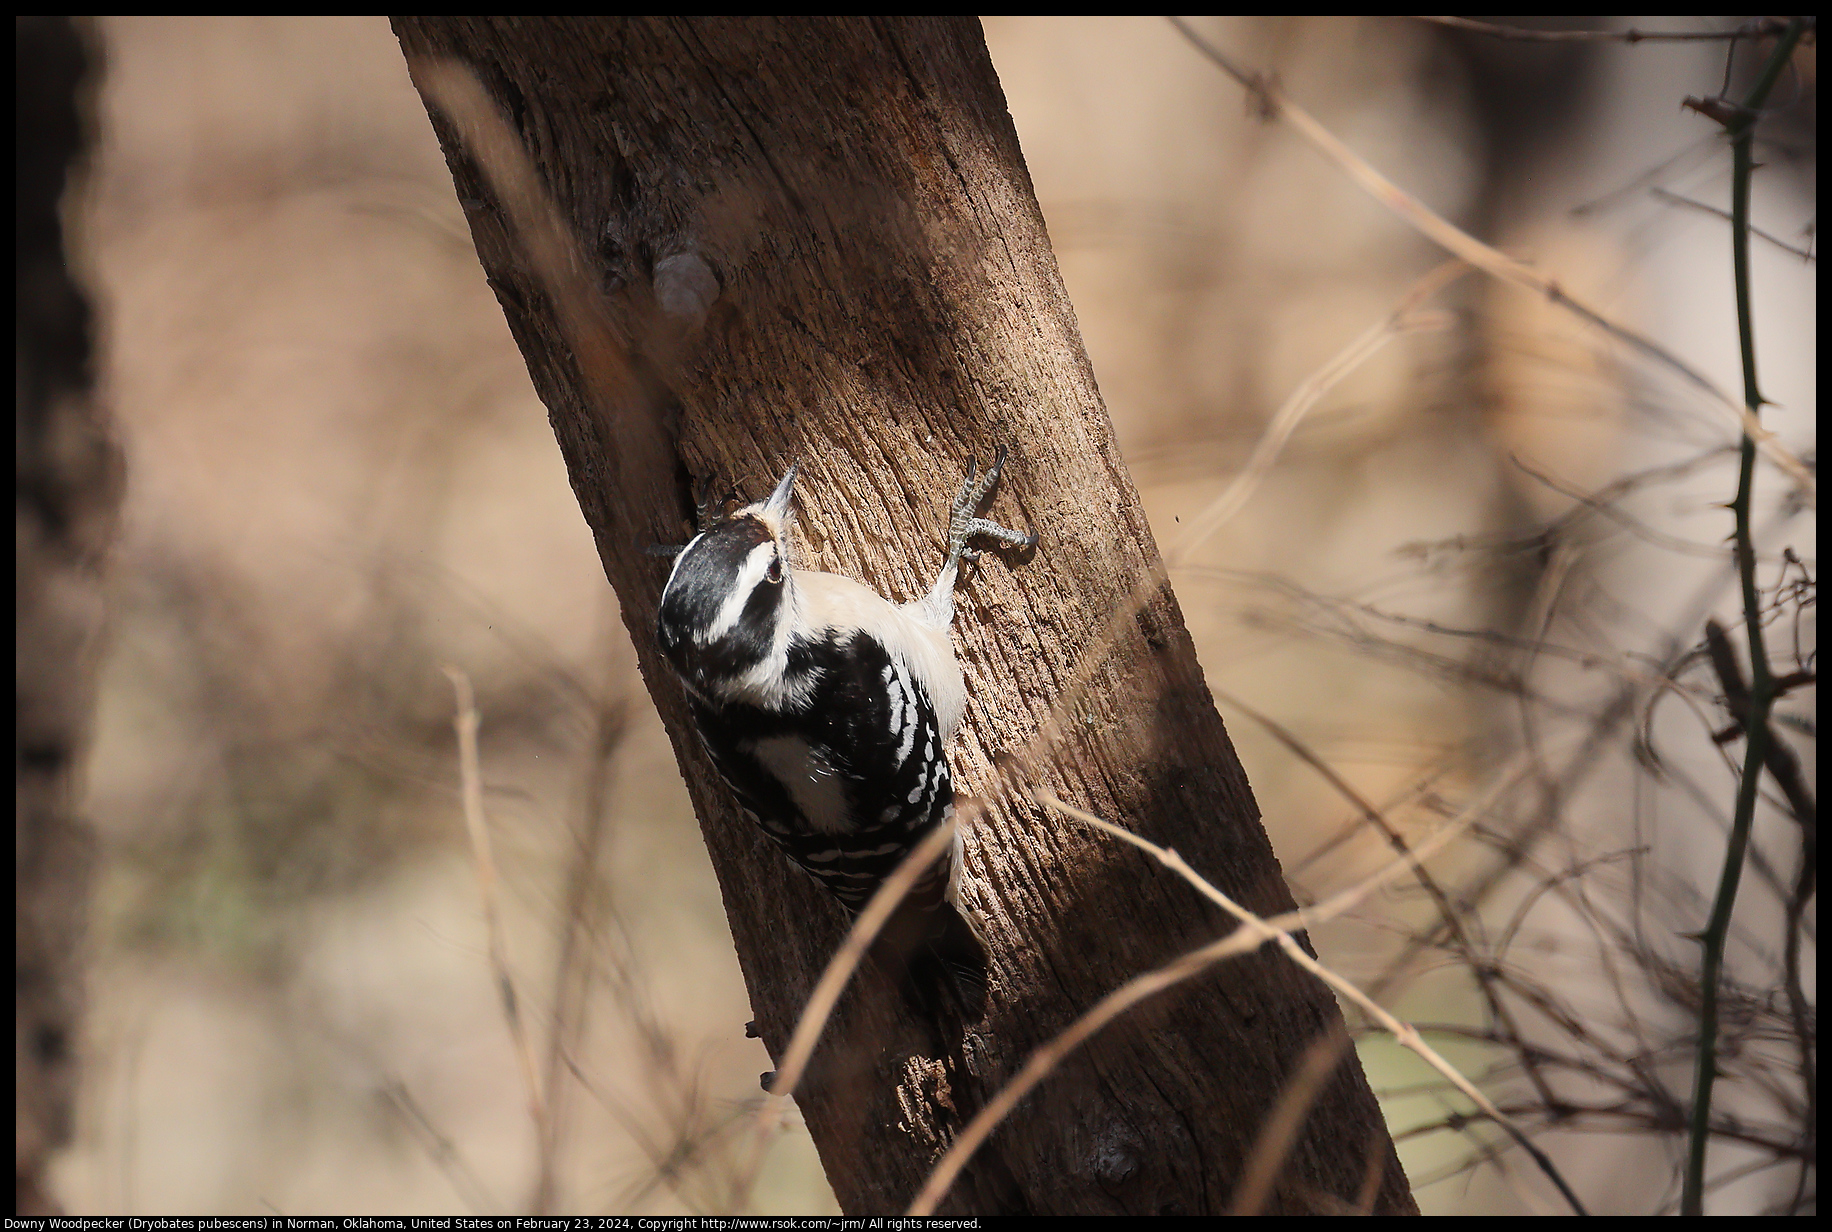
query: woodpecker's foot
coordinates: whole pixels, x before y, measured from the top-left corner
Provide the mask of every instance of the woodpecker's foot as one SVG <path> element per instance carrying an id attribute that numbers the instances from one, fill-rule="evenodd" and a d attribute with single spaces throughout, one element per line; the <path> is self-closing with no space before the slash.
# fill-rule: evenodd
<path id="1" fill-rule="evenodd" d="M 999 479 L 1008 453 L 1007 448 L 1002 445 L 992 466 L 976 480 L 977 460 L 970 460 L 967 475 L 953 505 L 950 522 L 948 563 L 976 560 L 980 553 L 966 546 L 971 539 L 981 536 L 991 537 L 1007 545 L 1024 549 L 1034 547 L 1038 540 L 1034 531 L 1029 533 L 1017 532 L 975 514 Z"/>
<path id="2" fill-rule="evenodd" d="M 715 480 L 710 476 L 696 483 L 694 496 L 696 517 L 696 533 L 703 533 L 723 519 L 726 510 L 736 498 L 736 492 L 729 489 L 722 494 L 715 495 L 718 491 Z"/>

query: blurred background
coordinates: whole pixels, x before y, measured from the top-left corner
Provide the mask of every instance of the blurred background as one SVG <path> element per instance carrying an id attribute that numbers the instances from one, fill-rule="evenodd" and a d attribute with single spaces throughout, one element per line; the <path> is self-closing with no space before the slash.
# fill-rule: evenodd
<path id="1" fill-rule="evenodd" d="M 103 391 L 126 448 L 127 485 L 85 807 L 101 835 L 78 1136 L 53 1178 L 72 1214 L 472 1214 L 526 1212 L 538 1193 L 566 1213 L 722 1213 L 766 1052 L 742 1030 L 750 1013 L 697 826 L 539 403 L 478 264 L 440 152 L 385 20 L 364 18 L 103 18 L 98 151 L 71 209 L 82 270 L 101 308 Z M 1388 844 L 1311 761 L 1320 761 L 1410 837 L 1425 835 L 1523 749 L 1536 771 L 1436 867 L 1447 886 L 1485 888 L 1471 927 L 1519 1018 L 1500 1024 L 1421 894 L 1393 889 L 1312 935 L 1326 963 L 1364 983 L 1406 960 L 1386 999 L 1528 1122 L 1596 1213 L 1656 1213 L 1674 1198 L 1697 947 L 1735 790 L 1714 677 L 1695 654 L 1704 617 L 1741 619 L 1726 551 L 1736 434 L 1707 395 L 1540 300 L 1469 275 L 1439 295 L 1436 327 L 1399 336 L 1326 392 L 1239 513 L 1173 572 L 1202 660 L 1299 900 L 1318 899 L 1380 866 Z M 985 29 L 1094 366 L 1134 477 L 1166 551 L 1241 469 L 1280 404 L 1439 265 L 1443 257 L 1280 124 L 1271 124 L 1167 21 L 1147 18 L 987 18 Z M 1741 388 L 1720 128 L 1679 104 L 1745 82 L 1764 50 L 1715 42 L 1504 42 L 1406 19 L 1197 19 L 1193 28 L 1283 88 L 1350 146 L 1434 209 L 1735 391 Z M 1765 805 L 1732 955 L 1739 1031 L 1720 1098 L 1745 1132 L 1713 1152 L 1714 1211 L 1785 1208 L 1801 1180 L 1803 1099 L 1779 965 L 1799 830 Z M 1753 280 L 1767 423 L 1809 463 L 1816 453 L 1815 60 L 1810 42 L 1776 91 L 1759 152 Z M 1428 1212 L 1559 1211 L 1554 1191 L 1411 1056 L 1368 1036 L 1360 1050 Z M 508 955 L 553 1097 L 553 1141 L 540 1144 L 496 991 L 462 814 L 448 665 L 473 681 Z M 1756 523 L 1778 672 L 1814 667 L 1813 513 L 1780 473 L 1762 468 Z M 835 1209 L 805 1132 L 789 1124 L 749 1205 L 767 1213 Z M 1811 689 L 1784 698 L 1780 729 L 1812 765 Z"/>

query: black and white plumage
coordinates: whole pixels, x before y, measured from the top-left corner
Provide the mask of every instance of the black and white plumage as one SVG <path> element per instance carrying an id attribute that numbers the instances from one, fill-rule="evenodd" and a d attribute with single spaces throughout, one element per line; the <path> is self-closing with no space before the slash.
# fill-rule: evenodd
<path id="1" fill-rule="evenodd" d="M 744 810 L 784 852 L 856 914 L 923 836 L 953 815 L 954 795 L 945 748 L 963 715 L 966 689 L 950 638 L 954 585 L 971 536 L 986 535 L 1027 547 L 1036 540 L 973 516 L 1004 463 L 1002 456 L 977 484 L 971 471 L 953 508 L 948 559 L 927 596 L 898 606 L 851 578 L 793 568 L 789 542 L 794 466 L 769 497 L 704 530 L 681 551 L 663 593 L 658 621 L 660 647 L 685 684 L 694 720 L 712 759 Z M 946 973 L 968 1018 L 977 1018 L 985 1000 L 986 958 L 983 943 L 955 906 L 953 889 L 959 865 L 958 840 L 953 850 L 924 874 L 879 938 L 878 953 L 902 973 L 919 1001 L 932 1002 L 935 969 Z"/>

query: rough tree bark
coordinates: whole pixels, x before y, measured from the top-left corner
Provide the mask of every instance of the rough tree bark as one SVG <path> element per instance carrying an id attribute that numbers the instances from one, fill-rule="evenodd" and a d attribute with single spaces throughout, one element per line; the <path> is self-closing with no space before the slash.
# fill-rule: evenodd
<path id="1" fill-rule="evenodd" d="M 444 148 L 486 272 L 529 364 L 701 819 L 764 1042 L 777 1057 L 845 924 L 837 907 L 740 817 L 691 734 L 680 690 L 655 650 L 652 622 L 667 566 L 642 548 L 688 537 L 692 481 L 709 477 L 754 497 L 796 459 L 806 564 L 863 578 L 894 598 L 920 594 L 941 559 L 941 520 L 967 461 L 1008 443 L 1014 453 L 991 515 L 1042 535 L 1031 559 L 988 560 L 962 587 L 957 637 L 973 700 L 952 757 L 961 792 L 996 800 L 966 836 L 966 900 L 988 934 L 995 972 L 992 1011 L 962 1046 L 936 1049 L 871 977 L 842 1006 L 798 1100 L 844 1210 L 890 1213 L 906 1205 L 954 1130 L 1044 1042 L 1122 981 L 1227 932 L 1233 924 L 1139 852 L 1045 814 L 999 784 L 1157 553 L 1088 364 L 998 83 L 975 20 L 399 19 L 394 23 Z M 1201 1213 L 1225 1208 L 1263 1119 L 1311 1043 L 1340 1020 L 1330 993 L 1275 952 L 1259 952 L 1153 1000 L 1097 1035 L 1018 1108 L 955 1187 L 944 1212 Z M 1069 738 L 1042 756 L 1034 777 L 1070 801 L 1176 849 L 1246 906 L 1269 915 L 1292 907 L 1249 788 L 1209 695 L 1174 596 L 1165 587 L 1138 613 L 1064 723 Z M 534 273 L 530 243 L 429 87 L 439 61 L 466 64 L 527 149 L 629 366 L 609 384 L 566 321 L 566 298 Z M 1286 1213 L 1343 1209 L 1373 1176 L 1377 1212 L 1416 1210 L 1376 1104 L 1351 1052 L 1313 1105 L 1266 1209 Z M 662 446 L 640 445 L 644 411 Z"/>
<path id="2" fill-rule="evenodd" d="M 69 272 L 60 209 L 68 175 L 89 147 L 83 95 L 93 89 L 91 52 L 68 17 L 17 17 L 16 415 L 16 1215 L 56 1214 L 43 1174 L 50 1153 L 68 1141 L 73 1117 L 82 984 L 81 950 L 92 862 L 92 835 L 75 808 L 76 771 L 91 718 L 96 655 L 104 608 L 102 565 L 119 505 L 121 462 L 105 411 L 92 397 L 91 311 Z"/>

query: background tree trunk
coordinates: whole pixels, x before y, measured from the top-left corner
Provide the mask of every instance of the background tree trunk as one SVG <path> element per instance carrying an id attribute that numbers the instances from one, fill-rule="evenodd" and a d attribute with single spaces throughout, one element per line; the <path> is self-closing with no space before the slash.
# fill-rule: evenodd
<path id="1" fill-rule="evenodd" d="M 75 806 L 76 773 L 92 716 L 96 658 L 103 615 L 102 562 L 113 533 L 120 495 L 120 459 L 105 412 L 92 398 L 92 318 L 87 298 L 69 274 L 60 209 L 69 173 L 80 165 L 90 144 L 83 97 L 93 89 L 90 54 L 72 21 L 63 17 L 17 17 L 16 450 L 16 1214 L 57 1214 L 43 1175 L 50 1153 L 68 1141 L 73 1118 L 82 997 L 81 945 L 88 905 L 93 841 Z"/>
<path id="2" fill-rule="evenodd" d="M 394 22 L 418 85 L 447 57 L 469 66 L 528 151 L 629 366 L 613 380 L 567 320 L 567 294 L 538 277 L 530 245 L 447 117 L 429 105 L 482 261 L 542 397 L 699 813 L 764 1042 L 779 1057 L 808 993 L 845 929 L 841 911 L 741 818 L 691 734 L 680 689 L 655 650 L 652 624 L 667 565 L 642 549 L 690 534 L 691 480 L 708 477 L 754 498 L 797 460 L 805 564 L 862 578 L 895 599 L 921 594 L 940 562 L 946 507 L 969 459 L 1013 448 L 991 515 L 1042 536 L 1031 559 L 988 561 L 961 586 L 956 629 L 972 700 L 952 757 L 959 791 L 993 801 L 966 837 L 965 901 L 987 933 L 993 964 L 992 1010 L 955 1056 L 942 1057 L 874 979 L 843 1004 L 798 1100 L 844 1210 L 883 1213 L 904 1207 L 953 1133 L 1043 1043 L 1114 986 L 1232 928 L 1190 888 L 1132 849 L 1048 815 L 999 786 L 998 758 L 1024 750 L 1119 607 L 1159 558 L 1094 381 L 976 21 L 399 19 Z M 1259 952 L 1145 1004 L 1095 1037 L 1019 1107 L 957 1185 L 944 1211 L 1199 1214 L 1225 1208 L 1263 1120 L 1312 1042 L 1340 1020 L 1331 994 L 1275 952 Z M 1269 915 L 1292 907 L 1247 783 L 1210 698 L 1174 596 L 1160 589 L 1103 660 L 1034 781 L 1176 851 L 1249 908 Z M 1376 1175 L 1375 1211 L 1416 1209 L 1377 1107 L 1351 1052 L 1314 1104 L 1266 1209 L 1286 1213 L 1341 1209 Z"/>

